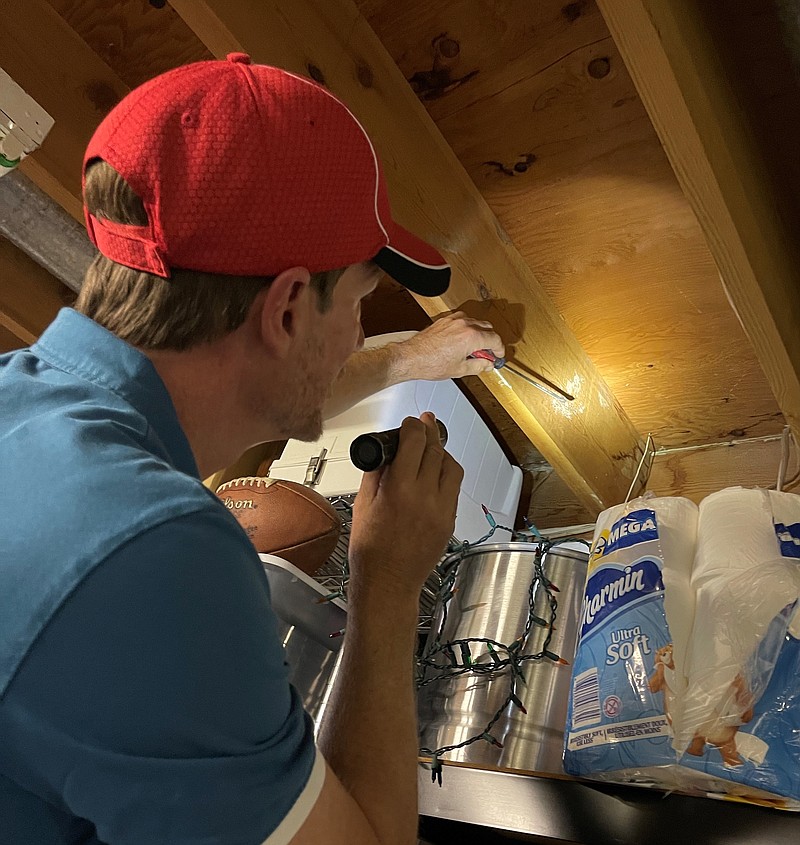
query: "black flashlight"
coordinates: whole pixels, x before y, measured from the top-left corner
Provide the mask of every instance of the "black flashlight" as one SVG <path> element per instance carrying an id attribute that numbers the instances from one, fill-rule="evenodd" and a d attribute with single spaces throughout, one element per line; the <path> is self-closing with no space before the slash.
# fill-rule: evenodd
<path id="1" fill-rule="evenodd" d="M 352 443 L 350 447 L 350 457 L 353 464 L 359 469 L 366 472 L 373 471 L 392 462 L 396 455 L 399 443 L 400 428 L 390 430 L 369 433 L 358 436 Z M 438 428 L 441 445 L 445 447 L 448 437 L 448 433 L 444 424 L 437 418 L 436 423 Z"/>

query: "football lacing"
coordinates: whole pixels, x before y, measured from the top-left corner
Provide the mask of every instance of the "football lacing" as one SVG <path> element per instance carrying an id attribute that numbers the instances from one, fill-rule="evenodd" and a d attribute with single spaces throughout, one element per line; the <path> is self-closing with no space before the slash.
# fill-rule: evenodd
<path id="1" fill-rule="evenodd" d="M 217 494 L 229 489 L 234 486 L 260 486 L 264 483 L 264 486 L 269 486 L 277 480 L 266 477 L 255 477 L 251 476 L 233 479 L 220 485 L 216 490 Z"/>

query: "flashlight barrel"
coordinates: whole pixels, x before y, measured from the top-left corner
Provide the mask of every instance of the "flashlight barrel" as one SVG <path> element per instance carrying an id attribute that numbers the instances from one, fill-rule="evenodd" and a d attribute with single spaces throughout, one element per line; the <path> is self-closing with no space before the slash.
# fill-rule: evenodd
<path id="1" fill-rule="evenodd" d="M 355 438 L 350 447 L 350 457 L 353 464 L 359 469 L 366 472 L 374 471 L 385 465 L 390 464 L 395 458 L 399 443 L 400 428 L 364 434 Z M 441 444 L 444 448 L 447 442 L 448 433 L 444 424 L 436 419 Z"/>

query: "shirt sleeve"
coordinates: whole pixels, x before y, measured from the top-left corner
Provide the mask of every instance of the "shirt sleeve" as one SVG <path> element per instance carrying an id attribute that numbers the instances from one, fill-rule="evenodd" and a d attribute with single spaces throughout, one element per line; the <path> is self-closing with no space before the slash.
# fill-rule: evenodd
<path id="1" fill-rule="evenodd" d="M 111 845 L 260 845 L 268 838 L 287 841 L 305 819 L 321 788 L 325 767 L 314 746 L 312 725 L 290 683 L 262 566 L 246 538 L 227 513 L 211 510 L 164 523 L 133 539 L 91 572 L 55 615 L 25 659 L 3 702 L 24 733 L 30 777 L 74 814 L 94 822 L 100 840 Z"/>

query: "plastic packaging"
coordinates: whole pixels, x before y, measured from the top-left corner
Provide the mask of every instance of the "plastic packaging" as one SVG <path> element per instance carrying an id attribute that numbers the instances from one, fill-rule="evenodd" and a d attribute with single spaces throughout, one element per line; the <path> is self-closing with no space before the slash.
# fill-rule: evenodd
<path id="1" fill-rule="evenodd" d="M 645 497 L 604 512 L 598 519 L 584 598 L 585 613 L 574 669 L 564 757 L 567 772 L 598 780 L 652 785 L 671 790 L 748 800 L 791 809 L 800 807 L 800 496 L 732 487 L 705 499 L 692 526 L 688 500 Z"/>

